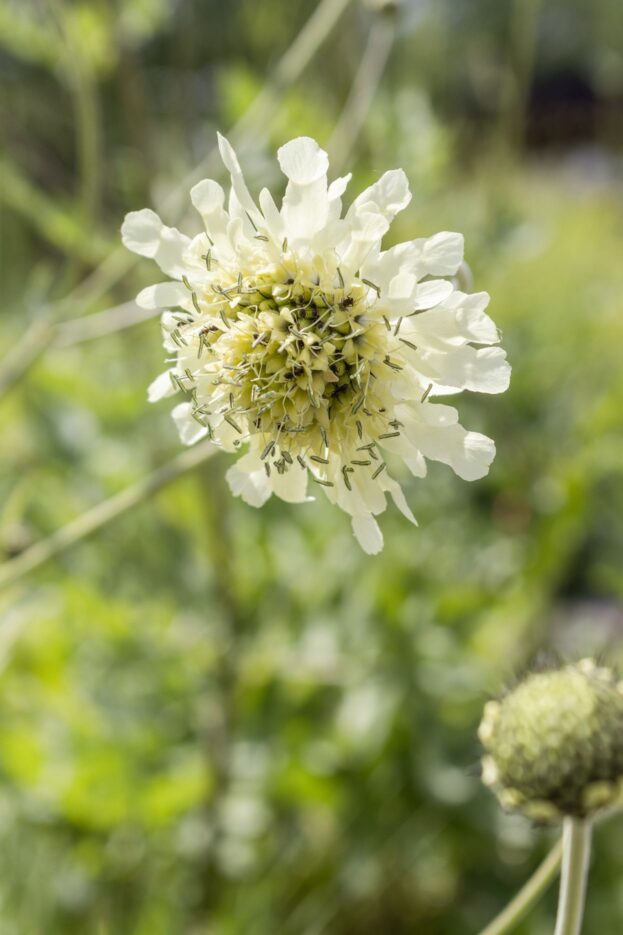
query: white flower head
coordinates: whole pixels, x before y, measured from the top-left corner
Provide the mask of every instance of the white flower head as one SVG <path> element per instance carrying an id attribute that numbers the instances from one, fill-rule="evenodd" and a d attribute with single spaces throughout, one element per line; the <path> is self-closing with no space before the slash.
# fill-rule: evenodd
<path id="1" fill-rule="evenodd" d="M 433 401 L 436 396 L 468 390 L 496 393 L 507 389 L 510 370 L 495 325 L 485 312 L 489 298 L 486 293 L 468 295 L 456 289 L 452 279 L 463 261 L 463 236 L 448 231 L 381 250 L 381 242 L 396 214 L 411 201 L 407 180 L 402 170 L 389 171 L 356 198 L 343 218 L 341 199 L 351 176 L 327 182 L 328 156 L 313 139 L 301 136 L 280 148 L 277 160 L 288 181 L 280 210 L 267 189 L 261 190 L 257 205 L 248 191 L 237 157 L 228 141 L 219 136 L 220 154 L 232 178 L 228 199 L 219 183 L 204 179 L 189 194 L 206 227 L 194 240 L 167 226 L 149 208 L 126 215 L 121 239 L 130 250 L 154 259 L 171 280 L 145 288 L 136 299 L 140 307 L 163 310 L 164 345 L 170 356 L 170 368 L 148 388 L 151 402 L 180 391 L 188 398 L 172 410 L 182 441 L 189 445 L 206 436 L 227 451 L 248 448 L 226 474 L 232 492 L 258 508 L 274 493 L 288 502 L 306 501 L 309 475 L 334 503 L 351 515 L 354 533 L 367 553 L 379 552 L 384 540 L 374 517 L 385 510 L 387 492 L 407 519 L 416 522 L 399 485 L 390 475 L 385 459 L 402 460 L 416 477 L 426 475 L 426 458 L 444 462 L 466 481 L 485 476 L 496 451 L 492 439 L 463 429 L 454 408 Z"/>

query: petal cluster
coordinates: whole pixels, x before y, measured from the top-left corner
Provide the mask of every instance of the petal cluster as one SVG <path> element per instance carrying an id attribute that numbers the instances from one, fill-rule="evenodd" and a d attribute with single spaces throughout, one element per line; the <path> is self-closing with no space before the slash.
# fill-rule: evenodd
<path id="1" fill-rule="evenodd" d="M 392 169 L 355 198 L 343 217 L 342 198 L 351 176 L 328 181 L 328 155 L 309 137 L 296 138 L 278 150 L 279 165 L 288 181 L 280 209 L 266 188 L 253 200 L 232 146 L 219 135 L 220 154 L 232 180 L 228 196 L 216 181 L 203 180 L 189 193 L 206 230 L 192 239 L 165 225 L 149 208 L 127 215 L 121 230 L 124 244 L 138 254 L 154 259 L 170 280 L 143 289 L 136 301 L 146 309 L 163 309 L 162 324 L 170 366 L 148 388 L 151 402 L 179 392 L 186 398 L 172 410 L 182 441 L 188 445 L 206 436 L 226 450 L 247 449 L 226 474 L 233 493 L 260 507 L 273 493 L 289 502 L 305 502 L 310 478 L 352 519 L 353 532 L 366 552 L 377 553 L 384 543 L 375 516 L 385 510 L 387 493 L 410 521 L 416 522 L 399 485 L 390 475 L 388 464 L 403 461 L 415 476 L 425 476 L 427 458 L 444 462 L 466 481 L 485 476 L 496 451 L 491 439 L 461 427 L 456 409 L 433 401 L 435 397 L 467 390 L 495 393 L 507 389 L 510 370 L 494 324 L 485 311 L 490 297 L 485 293 L 469 295 L 458 290 L 453 279 L 463 260 L 463 236 L 446 232 L 381 250 L 382 241 L 394 217 L 411 201 L 404 172 Z"/>

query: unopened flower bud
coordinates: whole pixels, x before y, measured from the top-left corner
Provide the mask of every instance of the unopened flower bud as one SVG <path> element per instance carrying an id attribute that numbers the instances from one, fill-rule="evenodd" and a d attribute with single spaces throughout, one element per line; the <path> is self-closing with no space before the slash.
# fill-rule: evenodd
<path id="1" fill-rule="evenodd" d="M 497 795 L 504 808 L 521 811 L 537 820 L 550 821 L 569 816 L 584 818 L 603 808 L 617 804 L 623 791 L 623 689 L 611 670 L 599 666 L 591 660 L 584 660 L 559 670 L 531 674 L 501 701 L 487 703 L 479 730 L 479 736 L 485 750 L 482 766 L 482 779 Z"/>

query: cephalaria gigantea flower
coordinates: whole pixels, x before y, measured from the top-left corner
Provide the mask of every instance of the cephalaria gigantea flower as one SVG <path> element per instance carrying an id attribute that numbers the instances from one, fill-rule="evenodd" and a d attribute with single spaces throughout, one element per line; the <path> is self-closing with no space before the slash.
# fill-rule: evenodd
<path id="1" fill-rule="evenodd" d="M 274 493 L 288 502 L 306 501 L 310 476 L 332 502 L 351 515 L 354 534 L 367 553 L 378 553 L 384 541 L 374 517 L 385 510 L 387 493 L 407 519 L 416 522 L 398 483 L 390 475 L 388 464 L 402 460 L 417 478 L 426 475 L 426 458 L 444 462 L 466 481 L 485 476 L 496 451 L 492 440 L 460 426 L 456 409 L 434 401 L 437 396 L 468 390 L 496 393 L 507 389 L 510 369 L 495 325 L 485 312 L 488 294 L 463 294 L 452 280 L 463 260 L 463 236 L 446 232 L 381 249 L 381 243 L 394 217 L 411 201 L 407 180 L 402 170 L 390 170 L 357 197 L 342 218 L 342 198 L 351 175 L 328 182 L 328 156 L 313 139 L 302 137 L 289 142 L 278 151 L 279 164 L 288 181 L 280 210 L 267 189 L 261 190 L 257 205 L 247 187 L 236 155 L 228 141 L 219 135 L 220 154 L 232 180 L 228 200 L 216 181 L 202 180 L 189 193 L 206 229 L 192 239 L 165 224 L 149 208 L 128 214 L 122 226 L 122 241 L 130 250 L 155 260 L 170 280 L 145 288 L 136 299 L 143 309 L 163 308 L 162 323 L 170 367 L 148 388 L 151 402 L 181 391 L 187 398 L 172 410 L 182 441 L 189 445 L 206 436 L 227 451 L 247 450 L 226 473 L 232 492 L 258 508 Z"/>

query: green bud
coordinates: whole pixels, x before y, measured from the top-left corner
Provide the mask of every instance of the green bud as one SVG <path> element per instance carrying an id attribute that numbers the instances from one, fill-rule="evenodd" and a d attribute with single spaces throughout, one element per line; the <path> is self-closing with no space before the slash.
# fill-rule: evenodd
<path id="1" fill-rule="evenodd" d="M 623 792 L 623 687 L 609 669 L 597 666 L 592 660 L 585 660 L 558 670 L 531 674 L 501 701 L 486 704 L 479 735 L 486 753 L 482 762 L 482 779 L 497 795 L 504 808 L 521 811 L 536 820 L 549 821 L 568 816 L 583 818 L 603 808 L 618 804 Z"/>

